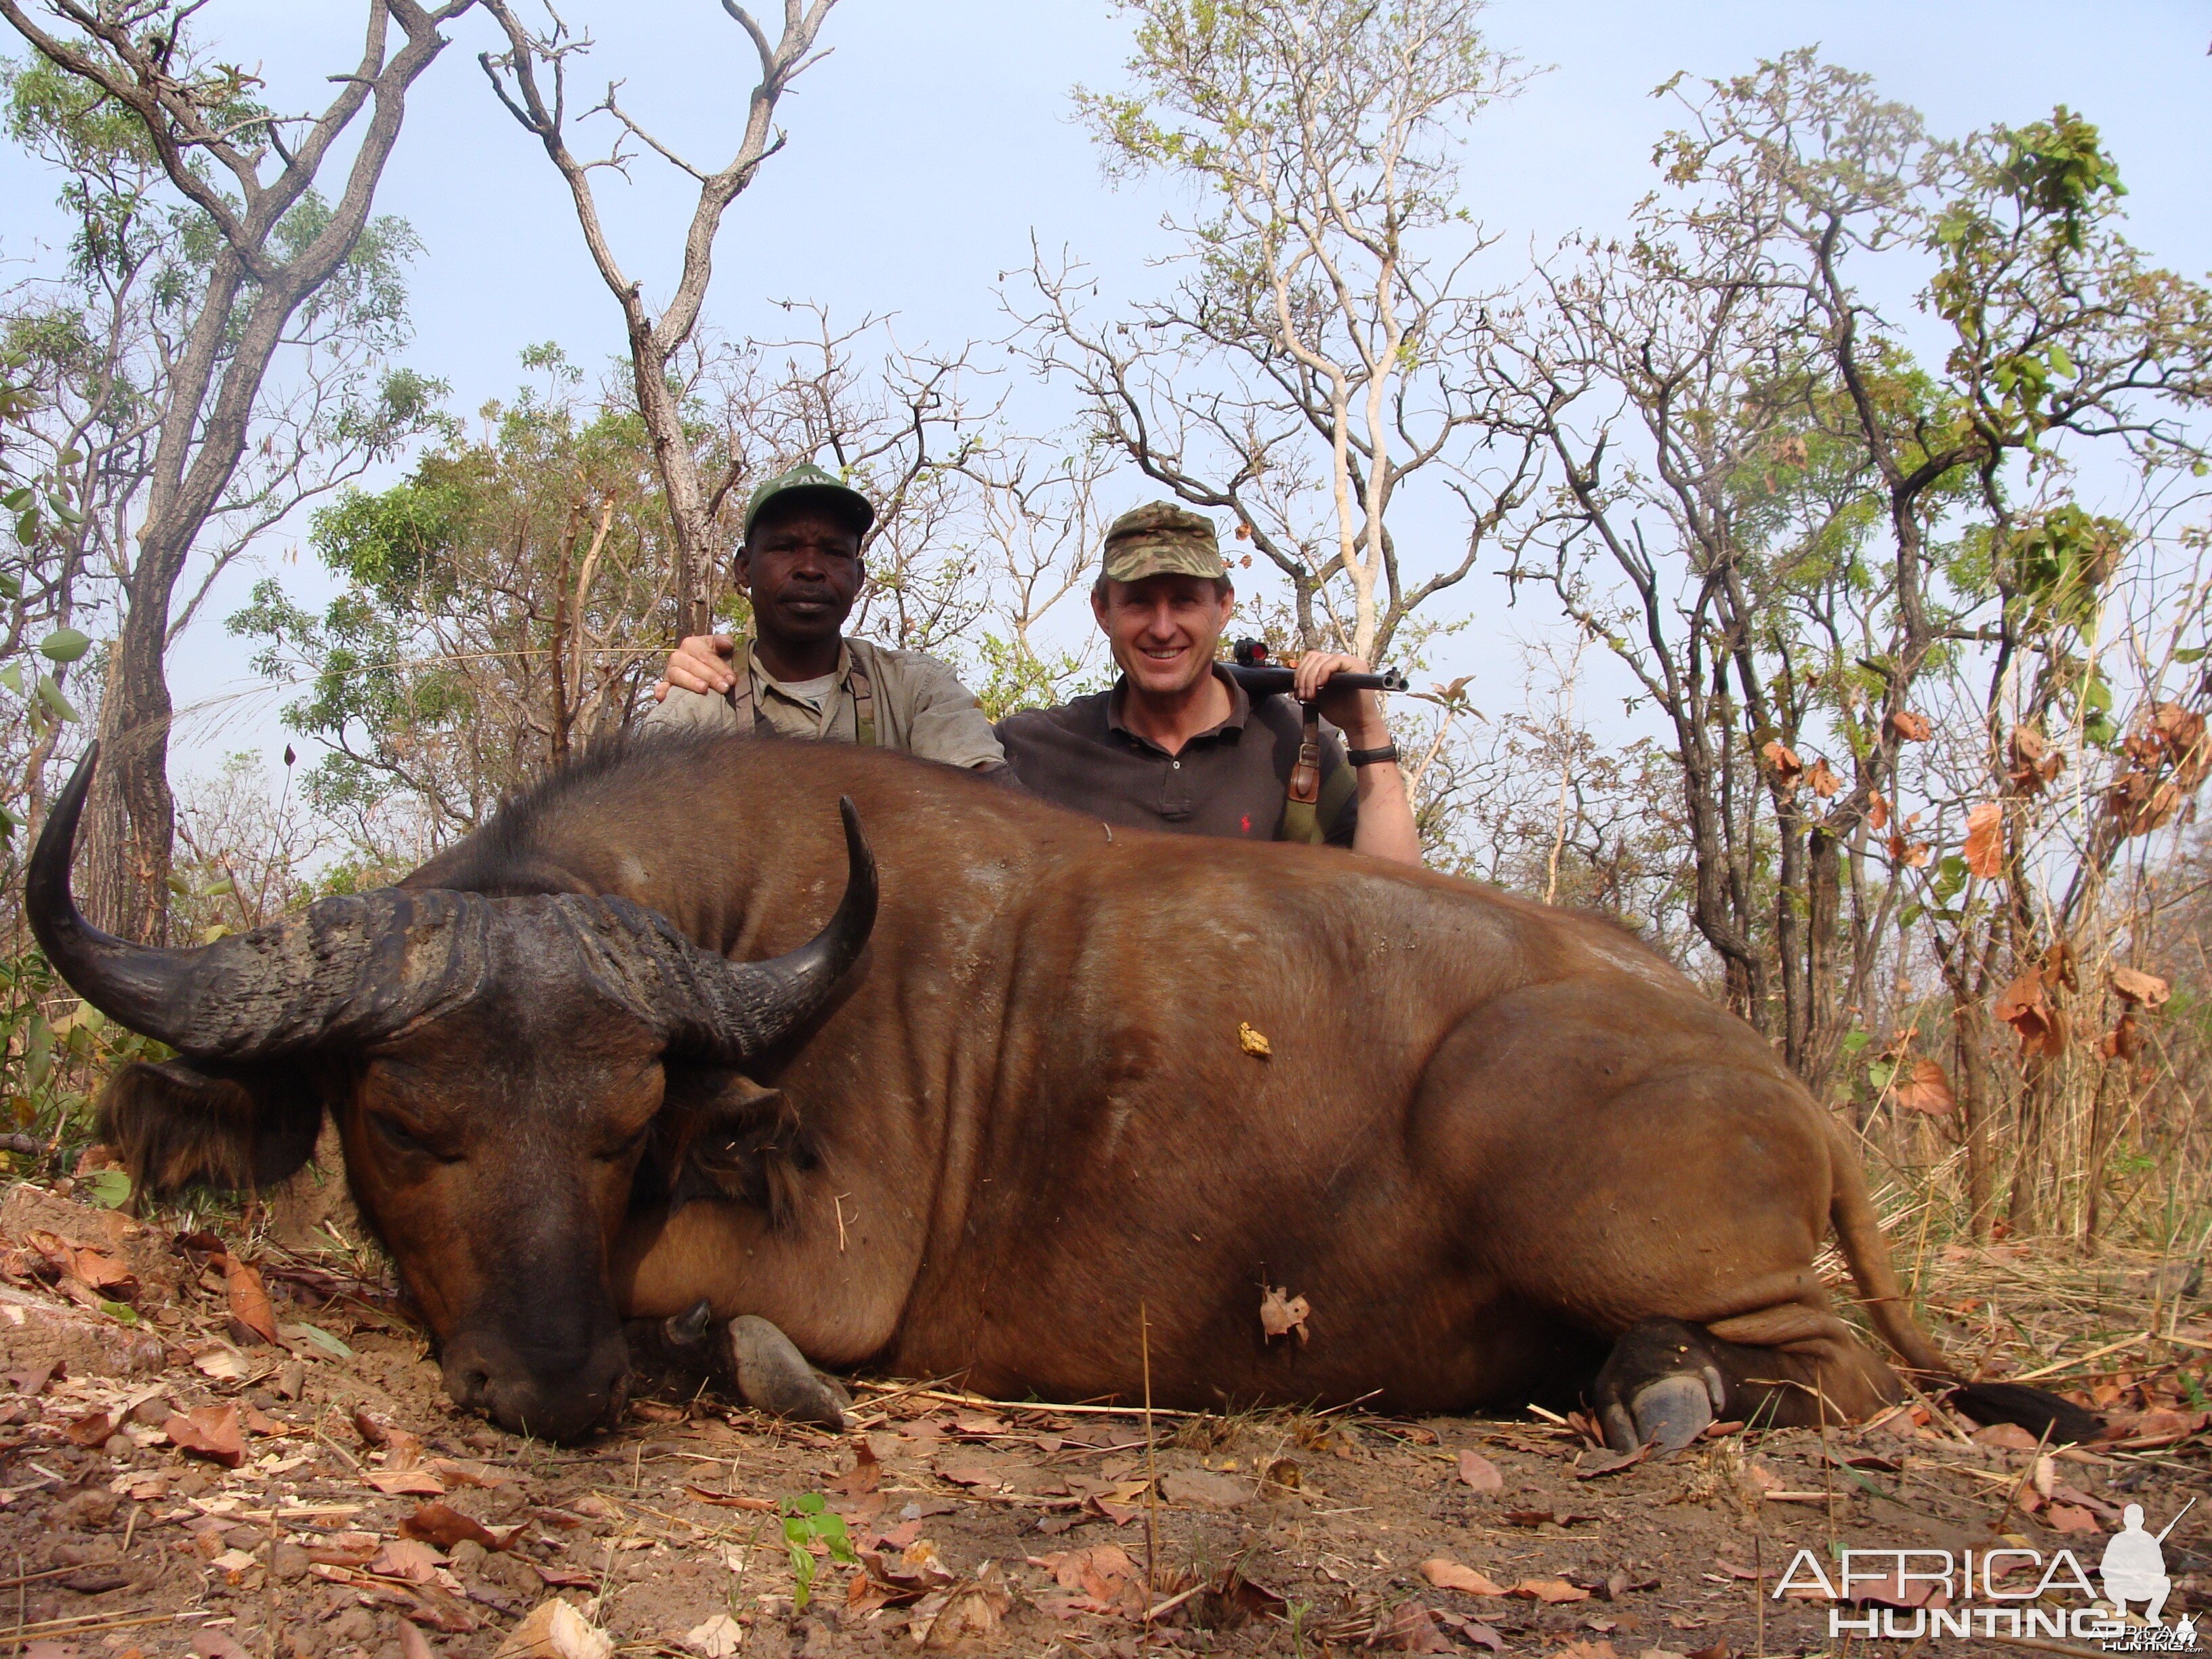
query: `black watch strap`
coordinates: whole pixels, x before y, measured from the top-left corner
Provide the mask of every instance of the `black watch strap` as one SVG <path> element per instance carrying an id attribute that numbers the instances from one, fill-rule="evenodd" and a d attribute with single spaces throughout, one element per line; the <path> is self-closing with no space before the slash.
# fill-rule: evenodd
<path id="1" fill-rule="evenodd" d="M 1347 759 L 1352 767 L 1358 768 L 1387 763 L 1395 763 L 1399 758 L 1399 750 L 1394 742 L 1377 748 L 1352 750 L 1347 751 Z"/>

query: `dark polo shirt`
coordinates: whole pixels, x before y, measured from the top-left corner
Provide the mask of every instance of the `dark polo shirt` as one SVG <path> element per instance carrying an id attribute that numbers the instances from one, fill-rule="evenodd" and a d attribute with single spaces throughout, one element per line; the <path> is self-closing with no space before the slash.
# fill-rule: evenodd
<path id="1" fill-rule="evenodd" d="M 1017 779 L 1032 794 L 1112 823 L 1192 834 L 1265 841 L 1279 838 L 1290 777 L 1299 750 L 1303 719 L 1293 700 L 1273 695 L 1255 704 L 1229 675 L 1216 668 L 1232 700 L 1230 715 L 1220 724 L 1191 738 L 1176 757 L 1127 728 L 1120 718 L 1126 682 L 1054 708 L 1020 712 L 1000 722 L 994 729 Z M 1323 799 L 1341 791 L 1345 802 L 1323 832 L 1328 844 L 1349 848 L 1356 830 L 1357 801 L 1352 790 L 1327 788 L 1329 778 L 1348 764 L 1339 740 L 1325 727 L 1322 738 Z"/>

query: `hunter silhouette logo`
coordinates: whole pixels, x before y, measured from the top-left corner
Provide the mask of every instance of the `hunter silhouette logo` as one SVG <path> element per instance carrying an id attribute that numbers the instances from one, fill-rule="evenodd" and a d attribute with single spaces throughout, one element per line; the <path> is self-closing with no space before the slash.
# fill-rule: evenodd
<path id="1" fill-rule="evenodd" d="M 2172 1584 L 2165 1570 L 2162 1543 L 2197 1500 L 2192 1497 L 2179 1514 L 2154 1537 L 2144 1529 L 2142 1506 L 2130 1503 L 2124 1509 L 2122 1530 L 2108 1541 L 2100 1563 L 2100 1574 L 2106 1600 L 2123 1618 L 2130 1601 L 2144 1601 L 2142 1616 L 2148 1623 L 2157 1624 Z"/>

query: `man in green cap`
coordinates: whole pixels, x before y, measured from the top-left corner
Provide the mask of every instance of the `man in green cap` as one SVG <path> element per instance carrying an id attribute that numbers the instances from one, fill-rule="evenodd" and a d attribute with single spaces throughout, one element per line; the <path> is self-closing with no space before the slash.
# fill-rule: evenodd
<path id="1" fill-rule="evenodd" d="M 864 579 L 863 541 L 875 515 L 868 499 L 817 465 L 803 463 L 761 483 L 750 498 L 732 574 L 751 600 L 755 633 L 747 641 L 720 634 L 688 638 L 672 653 L 644 725 L 650 730 L 718 730 L 890 747 L 962 768 L 998 771 L 1005 757 L 987 719 L 949 665 L 927 654 L 878 646 L 842 634 Z"/>
<path id="2" fill-rule="evenodd" d="M 1000 723 L 997 732 L 1018 780 L 1032 793 L 1112 823 L 1247 839 L 1322 842 L 1407 864 L 1421 863 L 1419 837 L 1382 714 L 1372 691 L 1327 689 L 1334 674 L 1368 672 L 1356 656 L 1307 651 L 1297 661 L 1297 695 L 1343 733 L 1350 750 L 1324 734 L 1317 781 L 1297 778 L 1304 721 L 1292 699 L 1275 695 L 1255 702 L 1217 661 L 1220 638 L 1234 609 L 1234 592 L 1211 520 L 1164 501 L 1125 513 L 1109 529 L 1091 607 L 1123 673 L 1113 688 L 1050 709 L 1025 711 Z"/>

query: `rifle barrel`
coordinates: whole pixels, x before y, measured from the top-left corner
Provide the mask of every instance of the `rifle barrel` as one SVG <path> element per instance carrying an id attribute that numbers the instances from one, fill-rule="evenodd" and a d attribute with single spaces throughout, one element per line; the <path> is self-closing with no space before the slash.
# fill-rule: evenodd
<path id="1" fill-rule="evenodd" d="M 1295 695 L 1296 676 L 1293 668 L 1278 665 L 1248 665 L 1228 663 L 1221 665 L 1252 698 L 1277 694 Z M 1405 675 L 1393 668 L 1376 672 L 1334 674 L 1326 684 L 1330 688 L 1401 692 L 1409 689 Z"/>

